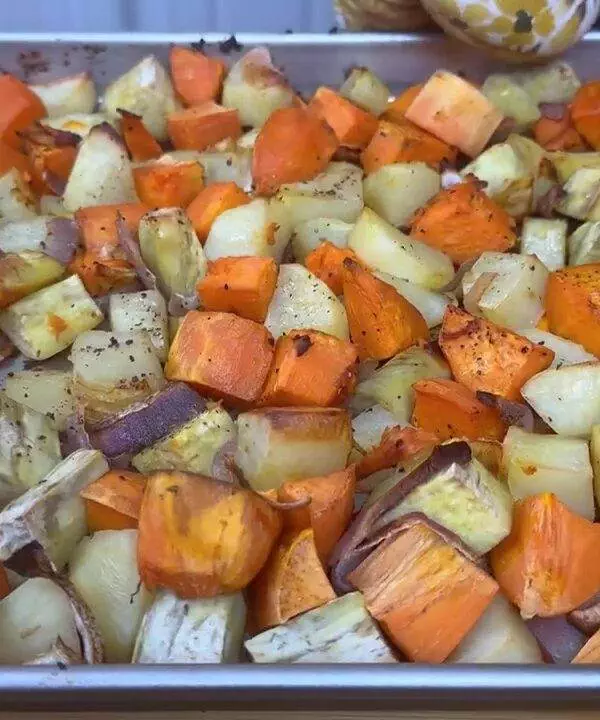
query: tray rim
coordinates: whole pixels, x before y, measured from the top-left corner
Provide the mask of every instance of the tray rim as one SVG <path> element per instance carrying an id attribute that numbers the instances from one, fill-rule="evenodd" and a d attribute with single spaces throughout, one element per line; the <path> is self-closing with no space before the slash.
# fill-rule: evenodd
<path id="1" fill-rule="evenodd" d="M 229 708 L 246 709 L 250 701 L 254 710 L 335 708 L 444 710 L 526 708 L 539 709 L 600 708 L 600 666 L 514 665 L 274 665 L 119 665 L 55 667 L 33 666 L 0 666 L 0 704 L 3 711 L 31 710 L 168 709 L 184 708 L 221 709 Z M 33 45 L 58 44 L 122 46 L 188 44 L 201 39 L 213 46 L 231 37 L 229 33 L 0 33 L 0 45 Z M 352 47 L 369 45 L 380 46 L 450 42 L 441 33 L 373 33 L 357 34 L 341 33 L 241 33 L 234 36 L 243 45 Z M 580 42 L 591 45 L 600 42 L 600 31 L 592 31 Z"/>

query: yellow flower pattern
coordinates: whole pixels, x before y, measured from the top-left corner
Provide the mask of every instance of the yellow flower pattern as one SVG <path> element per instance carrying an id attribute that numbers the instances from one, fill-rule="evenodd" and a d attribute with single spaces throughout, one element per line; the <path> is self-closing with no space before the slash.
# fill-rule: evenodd
<path id="1" fill-rule="evenodd" d="M 563 52 L 589 30 L 598 15 L 600 0 L 422 0 L 423 5 L 437 23 L 449 33 L 471 44 L 496 48 L 506 54 L 519 55 L 523 58 L 534 56 L 550 56 Z"/>

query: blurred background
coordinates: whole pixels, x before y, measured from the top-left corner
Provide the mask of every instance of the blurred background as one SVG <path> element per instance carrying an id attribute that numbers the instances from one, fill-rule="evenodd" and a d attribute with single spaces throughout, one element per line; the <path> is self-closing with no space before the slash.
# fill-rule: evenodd
<path id="1" fill-rule="evenodd" d="M 335 14 L 330 0 L 219 0 L 8 0 L 3 0 L 0 27 L 1 32 L 106 32 L 129 31 L 166 32 L 283 32 L 288 29 L 297 32 L 327 32 L 335 23 Z"/>

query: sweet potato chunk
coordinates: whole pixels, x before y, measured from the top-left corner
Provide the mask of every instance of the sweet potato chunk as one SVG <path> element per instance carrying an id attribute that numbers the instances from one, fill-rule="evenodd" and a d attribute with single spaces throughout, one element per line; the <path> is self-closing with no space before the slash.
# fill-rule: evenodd
<path id="1" fill-rule="evenodd" d="M 140 166 L 133 169 L 133 176 L 137 195 L 144 204 L 150 207 L 179 207 L 186 208 L 204 187 L 204 172 L 200 163 L 193 161 L 170 164 L 156 163 Z"/>
<path id="2" fill-rule="evenodd" d="M 226 71 L 225 63 L 221 59 L 208 56 L 201 52 L 175 45 L 170 52 L 170 63 L 172 80 L 175 90 L 184 103 L 192 106 L 201 104 L 218 98 Z"/>
<path id="3" fill-rule="evenodd" d="M 597 561 L 598 547 L 600 540 L 600 526 L 572 512 L 551 493 L 546 493 L 529 497 L 518 503 L 515 507 L 511 534 L 491 551 L 491 566 L 496 579 L 509 600 L 518 606 L 524 618 L 557 616 L 575 609 L 591 598 L 600 588 L 600 566 Z"/>
<path id="4" fill-rule="evenodd" d="M 358 363 L 358 353 L 351 343 L 318 331 L 308 329 L 294 331 L 280 337 L 276 341 L 274 358 L 261 399 L 261 404 L 275 406 L 304 406 L 325 407 L 339 405 L 352 391 L 356 382 Z"/>
<path id="5" fill-rule="evenodd" d="M 584 84 L 577 92 L 573 100 L 571 111 L 571 116 L 576 129 L 595 150 L 600 150 L 600 131 L 599 127 L 600 111 L 600 81 L 595 81 Z"/>
<path id="6" fill-rule="evenodd" d="M 225 211 L 251 202 L 249 196 L 233 182 L 223 182 L 219 183 L 212 183 L 200 191 L 187 207 L 187 214 L 200 241 L 204 243 L 208 237 L 210 230 L 215 219 Z"/>
<path id="7" fill-rule="evenodd" d="M 478 257 L 483 251 L 506 251 L 515 245 L 517 238 L 513 230 L 514 222 L 510 215 L 485 194 L 477 182 L 469 180 L 441 191 L 424 207 L 417 211 L 411 223 L 411 236 L 447 254 L 455 263 L 459 264 Z"/>
<path id="8" fill-rule="evenodd" d="M 177 472 L 159 472 L 149 478 L 139 517 L 138 566 L 143 583 L 149 589 L 165 587 L 183 598 L 211 597 L 218 594 L 235 592 L 244 588 L 252 581 L 265 563 L 281 529 L 280 514 L 255 493 L 208 477 Z"/>
<path id="9" fill-rule="evenodd" d="M 356 255 L 353 250 L 346 248 L 340 248 L 329 241 L 325 240 L 306 257 L 305 262 L 307 269 L 328 285 L 337 297 L 343 293 L 343 261 L 348 258 L 358 262 Z"/>
<path id="10" fill-rule="evenodd" d="M 253 627 L 257 632 L 283 623 L 299 614 L 320 606 L 336 598 L 336 594 L 330 584 L 318 556 L 312 527 L 296 533 L 285 534 L 249 590 L 250 610 Z"/>
<path id="11" fill-rule="evenodd" d="M 409 87 L 405 90 L 394 100 L 390 102 L 381 117 L 391 122 L 402 123 L 405 117 L 405 113 L 424 86 L 423 84 L 416 84 Z"/>
<path id="12" fill-rule="evenodd" d="M 61 190 L 61 184 L 66 184 L 75 161 L 79 139 L 76 135 L 62 135 L 57 131 L 46 128 L 38 123 L 19 132 L 21 148 L 29 159 L 32 188 L 39 194 L 59 194 Z"/>
<path id="13" fill-rule="evenodd" d="M 223 107 L 211 101 L 172 113 L 168 116 L 168 132 L 174 146 L 178 149 L 203 150 L 227 138 L 237 139 L 241 134 L 241 124 L 237 110 Z"/>
<path id="14" fill-rule="evenodd" d="M 167 379 L 187 381 L 201 392 L 218 399 L 222 398 L 238 404 L 249 404 L 257 400 L 265 382 L 273 356 L 273 340 L 270 334 L 262 325 L 229 313 L 191 311 L 184 317 L 171 346 L 165 370 Z"/>
<path id="15" fill-rule="evenodd" d="M 548 329 L 555 334 L 580 344 L 588 351 L 600 358 L 600 263 L 568 267 L 551 273 L 547 283 L 545 304 Z"/>
<path id="16" fill-rule="evenodd" d="M 573 659 L 572 664 L 596 664 L 600 663 L 600 629 L 589 639 Z"/>
<path id="17" fill-rule="evenodd" d="M 160 145 L 143 123 L 142 117 L 126 110 L 120 109 L 119 113 L 121 116 L 121 133 L 122 135 L 132 160 L 136 162 L 141 162 L 157 158 L 162 154 L 162 149 Z"/>
<path id="18" fill-rule="evenodd" d="M 356 473 L 354 465 L 325 476 L 287 481 L 277 489 L 277 497 L 280 502 L 290 502 L 297 501 L 307 498 L 311 500 L 309 505 L 285 511 L 283 515 L 284 528 L 295 531 L 311 528 L 314 532 L 314 542 L 321 562 L 326 563 L 333 550 L 349 523 L 354 509 L 354 496 L 356 480 Z"/>
<path id="19" fill-rule="evenodd" d="M 502 420 L 497 409 L 487 406 L 478 400 L 474 392 L 457 382 L 447 379 L 440 378 L 419 381 L 414 384 L 415 402 L 412 417 L 412 424 L 434 434 L 442 441 L 452 438 L 465 438 L 473 440 L 502 440 L 508 427 Z"/>
<path id="20" fill-rule="evenodd" d="M 306 108 L 298 107 L 290 107 L 276 110 L 271 114 L 256 139 L 253 156 L 252 173 L 256 190 L 260 195 L 273 195 L 282 184 L 309 180 L 324 170 L 338 147 L 338 142 L 334 132 L 327 123 Z"/>
<path id="21" fill-rule="evenodd" d="M 345 147 L 360 149 L 366 147 L 377 129 L 377 118 L 371 113 L 360 108 L 330 88 L 322 86 L 317 89 L 308 107 L 323 119 L 333 129 L 340 144 Z"/>
<path id="22" fill-rule="evenodd" d="M 277 280 L 277 265 L 273 258 L 265 258 L 253 256 L 220 258 L 210 264 L 208 273 L 198 284 L 197 291 L 203 307 L 207 310 L 230 312 L 259 323 L 264 322 L 270 302 L 274 292 Z"/>
<path id="23" fill-rule="evenodd" d="M 122 216 L 129 231 L 136 234 L 138 229 L 140 219 L 148 211 L 148 207 L 140 203 L 124 203 L 112 205 L 102 205 L 83 208 L 75 212 L 75 218 L 79 227 L 85 249 L 95 254 L 100 258 L 124 257 L 120 248 L 116 224 L 118 215 Z"/>
<path id="24" fill-rule="evenodd" d="M 5 74 L 0 77 L 0 97 L 2 101 L 0 108 L 0 140 L 17 149 L 20 141 L 17 133 L 46 115 L 46 110 L 40 98 L 33 92 L 20 80 L 9 74 Z"/>
<path id="25" fill-rule="evenodd" d="M 518 400 L 520 396 L 520 388 L 534 375 L 550 366 L 555 354 L 546 347 L 533 343 L 526 338 L 481 318 L 475 317 L 455 306 L 449 306 L 445 313 L 438 342 L 449 364 L 455 379 L 474 392 L 479 390 L 489 392 L 511 400 Z"/>
<path id="26" fill-rule="evenodd" d="M 381 470 L 393 467 L 409 459 L 426 450 L 431 449 L 438 444 L 437 436 L 427 431 L 418 428 L 394 426 L 384 430 L 380 444 L 368 452 L 357 464 L 357 477 L 361 479 Z"/>
<path id="27" fill-rule="evenodd" d="M 458 148 L 468 156 L 475 157 L 482 151 L 503 119 L 502 114 L 490 100 L 474 86 L 455 74 L 441 70 L 434 73 L 416 96 L 406 111 L 406 118 L 447 143 Z"/>
<path id="28" fill-rule="evenodd" d="M 581 151 L 586 149 L 586 145 L 582 137 L 573 126 L 570 113 L 567 108 L 562 118 L 556 119 L 545 117 L 541 117 L 534 125 L 532 129 L 535 141 L 545 149 L 549 151 Z"/>
<path id="29" fill-rule="evenodd" d="M 80 496 L 85 500 L 88 530 L 93 533 L 102 530 L 119 530 L 131 528 L 137 528 L 139 515 L 146 482 L 145 476 L 137 473 L 124 470 L 114 470 L 107 473 L 81 491 Z"/>
<path id="30" fill-rule="evenodd" d="M 427 340 L 429 335 L 427 323 L 416 308 L 412 305 L 391 286 L 375 277 L 352 259 L 345 259 L 344 264 L 343 287 L 343 296 L 352 340 L 358 347 L 362 358 L 386 359 L 422 340 Z"/>
<path id="31" fill-rule="evenodd" d="M 442 663 L 475 624 L 498 591 L 498 585 L 494 580 L 424 523 L 420 522 L 385 540 L 348 576 L 351 583 L 363 592 L 368 610 L 379 623 L 391 641 L 414 662 Z"/>
<path id="32" fill-rule="evenodd" d="M 407 120 L 403 119 L 392 123 L 386 120 L 381 120 L 375 133 L 370 142 L 361 155 L 361 163 L 365 172 L 369 174 L 374 172 L 385 165 L 393 163 L 423 162 L 434 169 L 438 169 L 443 161 L 452 163 L 456 160 L 457 150 Z"/>

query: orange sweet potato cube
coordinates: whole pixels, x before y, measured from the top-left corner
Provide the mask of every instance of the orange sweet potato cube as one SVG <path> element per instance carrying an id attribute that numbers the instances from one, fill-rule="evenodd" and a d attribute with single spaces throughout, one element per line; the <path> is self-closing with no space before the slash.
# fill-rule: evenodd
<path id="1" fill-rule="evenodd" d="M 448 543 L 424 522 L 417 522 L 402 532 L 383 541 L 347 578 L 363 593 L 368 610 L 380 624 L 388 637 L 413 662 L 442 663 L 472 628 L 497 593 L 498 586 L 495 580 Z"/>
<path id="2" fill-rule="evenodd" d="M 138 473 L 124 470 L 112 470 L 104 475 L 81 491 L 80 495 L 85 501 L 88 530 L 93 533 L 102 530 L 119 530 L 137 527 L 140 510 L 146 482 L 146 477 Z"/>
<path id="3" fill-rule="evenodd" d="M 351 343 L 315 330 L 295 330 L 281 337 L 276 341 L 274 358 L 261 399 L 261 404 L 271 406 L 303 406 L 326 407 L 338 405 L 351 393 L 356 382 L 358 363 L 358 354 L 356 348 Z"/>
<path id="4" fill-rule="evenodd" d="M 188 206 L 186 212 L 200 241 L 204 243 L 208 236 L 211 227 L 216 218 L 225 211 L 250 202 L 250 197 L 233 182 L 223 182 L 219 183 L 212 183 L 203 188 Z"/>
<path id="5" fill-rule="evenodd" d="M 167 379 L 187 382 L 212 398 L 223 399 L 235 404 L 247 405 L 256 401 L 261 393 L 272 361 L 274 340 L 264 326 L 252 321 L 229 313 L 190 311 L 184 318 L 171 345 L 165 371 Z"/>
<path id="6" fill-rule="evenodd" d="M 368 144 L 377 129 L 377 118 L 371 113 L 358 107 L 335 91 L 322 85 L 317 90 L 310 102 L 308 107 L 322 117 L 334 131 L 340 144 L 345 147 L 362 149 Z"/>
<path id="7" fill-rule="evenodd" d="M 221 106 L 211 101 L 172 113 L 168 118 L 168 133 L 176 149 L 203 150 L 227 138 L 237 139 L 241 134 L 241 124 L 237 110 Z"/>
<path id="8" fill-rule="evenodd" d="M 174 163 L 165 163 L 157 162 L 143 165 L 133 168 L 133 176 L 137 195 L 144 204 L 152 208 L 175 207 L 186 208 L 204 187 L 204 173 L 201 163 L 193 161 L 185 161 Z"/>
<path id="9" fill-rule="evenodd" d="M 207 275 L 198 284 L 197 289 L 202 305 L 206 310 L 230 312 L 259 323 L 264 322 L 277 280 L 278 268 L 274 259 L 252 256 L 244 257 L 222 257 L 210 264 Z"/>

